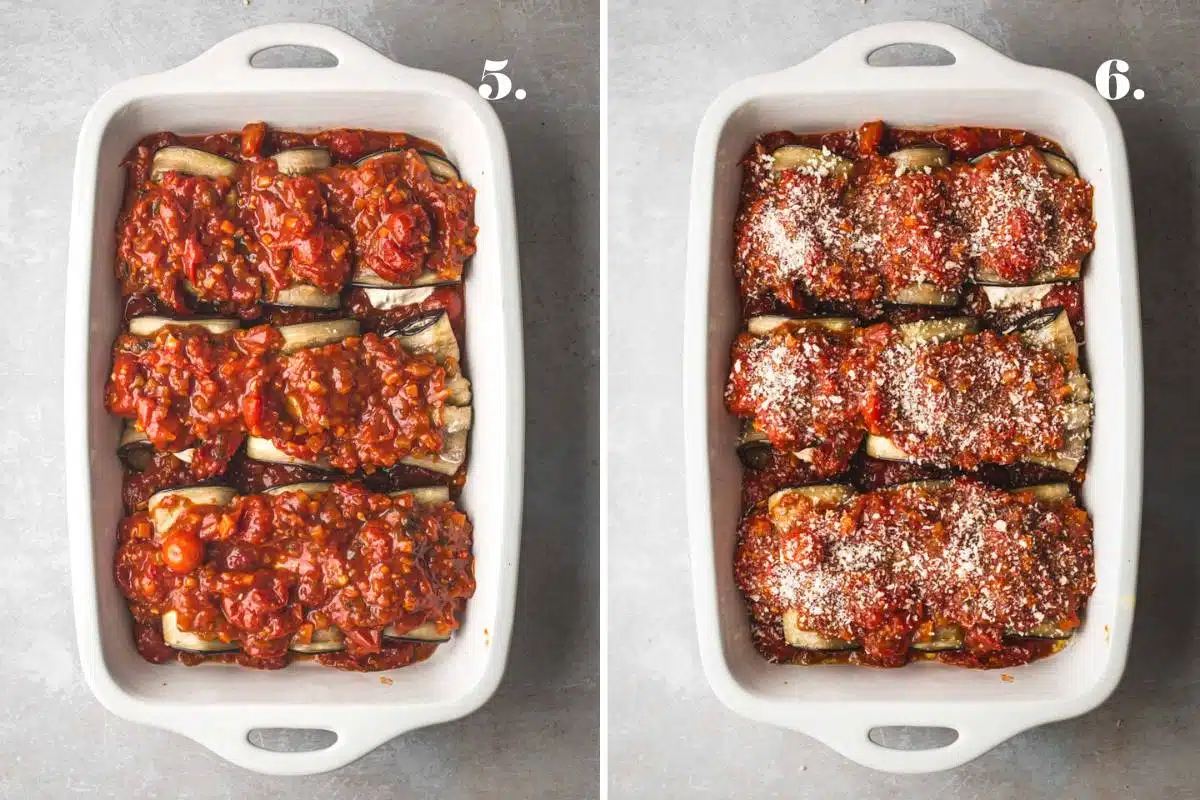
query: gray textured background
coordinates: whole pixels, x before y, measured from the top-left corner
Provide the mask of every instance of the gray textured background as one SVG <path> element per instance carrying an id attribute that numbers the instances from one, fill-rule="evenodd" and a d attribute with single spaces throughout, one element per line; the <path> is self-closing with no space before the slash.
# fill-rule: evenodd
<path id="1" fill-rule="evenodd" d="M 571 798 L 595 796 L 598 790 L 598 510 L 597 490 L 599 63 L 598 0 L 528 0 L 522 3 L 253 0 L 96 1 L 0 2 L 0 263 L 11 304 L 0 316 L 0 517 L 5 555 L 0 561 L 0 636 L 10 642 L 0 667 L 0 797 L 92 797 Z M 401 62 L 442 71 L 477 84 L 484 59 L 511 58 L 508 72 L 529 97 L 497 103 L 511 147 L 521 236 L 528 408 L 525 521 L 516 631 L 505 681 L 491 703 L 465 720 L 403 736 L 339 772 L 312 778 L 265 778 L 231 767 L 186 738 L 121 721 L 102 710 L 84 686 L 78 665 L 70 607 L 62 472 L 61 307 L 75 141 L 84 113 L 103 90 L 129 77 L 177 65 L 241 28 L 274 21 L 318 21 L 338 26 Z"/>
<path id="2" fill-rule="evenodd" d="M 1200 546 L 1195 510 L 1200 423 L 1194 418 L 1200 381 L 1195 365 L 1200 272 L 1197 262 L 1197 170 L 1200 166 L 1200 105 L 1196 98 L 1200 10 L 1195 2 L 1001 2 L 940 0 L 908 3 L 804 0 L 788 3 L 739 0 L 706 3 L 698 15 L 691 1 L 610 0 L 610 343 L 610 710 L 610 782 L 614 798 L 743 797 L 899 798 L 1200 798 L 1200 637 L 1198 633 Z M 859 767 L 807 737 L 748 722 L 725 709 L 709 690 L 698 662 L 684 519 L 683 440 L 678 416 L 686 217 L 692 144 L 701 115 L 716 93 L 737 79 L 796 64 L 841 35 L 877 21 L 923 18 L 953 23 L 1019 60 L 1064 70 L 1090 80 L 1102 60 L 1119 57 L 1132 64 L 1131 78 L 1147 97 L 1115 102 L 1129 144 L 1137 217 L 1146 362 L 1146 485 L 1138 607 L 1131 661 L 1115 697 L 1093 714 L 1023 734 L 960 770 L 924 777 L 888 776 Z"/>

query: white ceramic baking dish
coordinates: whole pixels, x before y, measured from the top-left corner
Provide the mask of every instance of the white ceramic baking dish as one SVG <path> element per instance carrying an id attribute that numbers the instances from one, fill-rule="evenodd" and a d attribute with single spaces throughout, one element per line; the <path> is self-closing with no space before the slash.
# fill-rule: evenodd
<path id="1" fill-rule="evenodd" d="M 689 241 L 684 393 L 688 468 L 688 505 L 696 609 L 703 664 L 714 691 L 730 708 L 746 717 L 807 733 L 863 765 L 894 772 L 924 772 L 959 766 L 1027 728 L 1084 713 L 1101 703 L 1117 685 L 1126 657 L 1133 615 L 1142 467 L 1142 377 L 1133 221 L 1125 147 L 1115 115 L 1093 87 L 1070 75 L 1016 63 L 949 25 L 908 22 L 871 27 L 845 37 L 799 66 L 740 82 L 719 95 L 702 120 L 695 149 Z M 736 162 L 758 134 L 777 129 L 817 131 L 851 128 L 874 118 L 909 126 L 968 124 L 1025 128 L 1059 140 L 1095 188 L 1096 248 L 1087 266 L 1085 285 L 1089 367 L 1095 391 L 1095 422 L 1084 502 L 1094 517 L 1097 581 L 1084 627 L 1065 650 L 1052 658 L 1006 672 L 969 670 L 928 663 L 891 671 L 836 665 L 804 668 L 769 664 L 753 649 L 746 611 L 735 584 L 732 567 L 739 510 L 740 465 L 735 454 L 736 425 L 721 403 L 731 344 L 739 324 L 731 267 L 733 223 L 742 173 Z M 887 749 L 867 737 L 875 726 L 953 727 L 959 737 L 945 748 L 916 751 Z M 956 57 L 953 66 L 871 67 L 865 60 L 876 49 L 899 42 L 940 46 Z"/>
<path id="2" fill-rule="evenodd" d="M 319 25 L 284 24 L 257 28 L 235 35 L 177 69 L 128 81 L 105 93 L 85 118 L 77 150 L 66 310 L 65 397 L 69 526 L 77 633 L 84 676 L 98 699 L 118 716 L 183 733 L 242 767 L 273 774 L 310 774 L 340 767 L 403 732 L 467 715 L 489 699 L 501 679 L 509 643 L 516 585 L 523 459 L 523 373 L 515 219 L 508 152 L 498 117 L 474 89 L 454 78 L 398 65 L 342 32 Z M 134 651 L 129 613 L 111 575 L 116 526 L 120 517 L 120 470 L 115 455 L 119 422 L 104 412 L 103 391 L 119 321 L 120 298 L 113 275 L 114 229 L 125 180 L 120 158 L 142 135 L 165 129 L 188 133 L 230 130 L 259 119 L 281 128 L 311 130 L 341 126 L 406 131 L 440 142 L 477 192 L 478 249 L 466 278 L 466 355 L 475 398 L 469 481 L 460 501 L 474 521 L 477 588 L 457 636 L 426 662 L 385 674 L 352 674 L 304 663 L 276 672 L 261 672 L 223 665 L 154 666 Z M 262 750 L 248 741 L 247 732 L 258 727 L 324 729 L 337 733 L 336 743 L 321 751 L 296 753 Z M 254 53 L 278 45 L 303 45 L 327 51 L 338 59 L 336 67 L 320 69 L 259 69 L 249 66 Z"/>

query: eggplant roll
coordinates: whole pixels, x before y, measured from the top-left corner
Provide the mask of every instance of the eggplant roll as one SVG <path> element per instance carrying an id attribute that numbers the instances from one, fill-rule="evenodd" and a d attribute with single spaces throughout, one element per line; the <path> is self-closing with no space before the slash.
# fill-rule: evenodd
<path id="1" fill-rule="evenodd" d="M 1090 390 L 1087 378 L 1079 369 L 1079 347 L 1066 312 L 1054 308 L 1028 317 L 1005 332 L 1016 335 L 1032 347 L 1052 353 L 1060 360 L 1068 374 L 1067 381 L 1069 393 L 1057 411 L 1064 430 L 1063 446 L 1056 452 L 1031 454 L 1020 460 L 1071 473 L 1085 458 L 1090 432 L 1092 411 Z M 945 341 L 975 332 L 978 326 L 968 318 L 942 320 L 932 320 L 900 326 L 906 342 L 915 345 Z M 909 455 L 892 440 L 884 436 L 868 435 L 865 444 L 867 454 L 874 458 L 897 461 L 914 461 Z"/>
<path id="2" fill-rule="evenodd" d="M 819 485 L 784 489 L 772 495 L 766 502 L 767 509 L 783 537 L 779 557 L 785 563 L 797 554 L 789 549 L 786 522 L 789 518 L 779 510 L 798 496 L 803 499 L 810 514 L 837 509 L 857 494 L 853 488 L 845 485 Z M 838 652 L 860 649 L 859 641 L 828 636 L 817 631 L 803 629 L 799 622 L 800 614 L 797 608 L 786 608 L 780 619 L 785 640 L 789 646 L 805 650 Z M 914 651 L 930 653 L 962 650 L 965 638 L 963 628 L 956 623 L 929 621 L 919 627 L 912 637 L 909 647 Z M 1008 494 L 1025 502 L 1036 504 L 1034 511 L 1045 508 L 1051 513 L 1064 506 L 1076 507 L 1069 488 L 1066 484 L 1044 484 L 1011 490 Z M 1021 628 L 1009 628 L 1005 634 L 1007 640 L 1030 639 L 1062 640 L 1072 637 L 1076 624 L 1063 620 L 1047 619 Z M 882 490 L 896 495 L 896 490 L 906 487 L 921 490 L 934 495 L 956 492 L 953 482 L 931 480 L 914 482 Z M 826 559 L 832 558 L 834 564 L 846 565 L 850 554 L 839 552 L 825 555 Z M 848 552 L 852 553 L 866 545 L 854 544 Z M 951 506 L 951 512 L 958 516 L 957 506 Z M 1042 550 L 1037 555 L 1044 556 L 1048 551 Z M 1039 535 L 1035 526 L 1031 535 Z"/>

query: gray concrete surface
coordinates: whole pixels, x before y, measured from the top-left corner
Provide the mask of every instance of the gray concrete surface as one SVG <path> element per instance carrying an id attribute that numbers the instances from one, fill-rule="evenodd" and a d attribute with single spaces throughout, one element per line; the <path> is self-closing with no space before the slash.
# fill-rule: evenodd
<path id="1" fill-rule="evenodd" d="M 1200 68 L 1200 10 L 1195 2 L 948 2 L 769 2 L 742 0 L 711 2 L 610 0 L 610 317 L 609 518 L 610 785 L 615 798 L 735 797 L 906 798 L 1200 798 L 1200 636 L 1198 632 L 1200 549 L 1195 510 L 1200 423 L 1194 418 L 1200 377 L 1196 369 L 1200 267 L 1197 251 L 1200 108 L 1194 89 Z M 711 693 L 702 674 L 695 637 L 684 514 L 683 441 L 678 418 L 685 234 L 691 152 L 699 118 L 716 93 L 737 79 L 796 64 L 839 36 L 871 23 L 915 17 L 954 23 L 1020 60 L 1072 72 L 1089 80 L 1103 60 L 1119 57 L 1132 64 L 1131 79 L 1147 96 L 1115 103 L 1129 143 L 1136 202 L 1146 360 L 1146 485 L 1140 580 L 1133 653 L 1123 682 L 1109 702 L 1093 714 L 1026 733 L 957 771 L 925 777 L 888 776 L 863 769 L 804 736 L 748 722 L 725 709 Z"/>
<path id="2" fill-rule="evenodd" d="M 599 13 L 597 0 L 528 0 L 522 3 L 422 2 L 215 0 L 0 2 L 0 265 L 11 302 L 0 319 L 0 533 L 6 555 L 0 561 L 0 636 L 10 642 L 0 663 L 0 797 L 375 798 L 580 798 L 598 795 L 598 330 Z M 468 719 L 401 737 L 341 771 L 313 778 L 271 779 L 233 768 L 185 738 L 122 721 L 106 713 L 85 689 L 79 669 L 70 607 L 62 469 L 62 303 L 74 143 L 84 114 L 103 90 L 129 77 L 174 66 L 242 28 L 274 21 L 319 21 L 342 28 L 397 60 L 478 82 L 484 59 L 511 58 L 509 73 L 529 97 L 498 103 L 513 155 L 521 235 L 528 401 L 525 521 L 517 624 L 507 675 L 499 692 L 485 708 Z"/>

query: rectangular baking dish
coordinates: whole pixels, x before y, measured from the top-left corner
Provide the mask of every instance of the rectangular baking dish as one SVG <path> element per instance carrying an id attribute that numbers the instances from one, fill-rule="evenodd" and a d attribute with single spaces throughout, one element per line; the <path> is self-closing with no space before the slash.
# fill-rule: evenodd
<path id="1" fill-rule="evenodd" d="M 688 453 L 688 508 L 698 633 L 705 672 L 716 694 L 731 709 L 749 718 L 809 734 L 862 765 L 893 772 L 926 772 L 959 766 L 1027 728 L 1084 713 L 1101 703 L 1116 686 L 1125 664 L 1133 615 L 1142 473 L 1142 375 L 1133 220 L 1125 146 L 1115 115 L 1093 87 L 1070 75 L 1014 62 L 953 27 L 931 23 L 906 22 L 871 27 L 846 36 L 799 66 L 739 82 L 716 98 L 701 123 L 694 155 L 686 296 L 684 415 Z M 891 671 L 840 665 L 801 667 L 768 664 L 753 648 L 746 609 L 734 581 L 733 562 L 739 509 L 740 465 L 735 453 L 736 422 L 724 409 L 722 398 L 731 344 L 739 326 L 736 286 L 732 275 L 733 229 L 741 178 L 738 160 L 758 134 L 778 129 L 818 131 L 852 128 L 873 118 L 908 127 L 960 124 L 1024 128 L 1060 141 L 1095 188 L 1096 248 L 1086 267 L 1085 290 L 1088 365 L 1095 392 L 1095 422 L 1084 502 L 1094 519 L 1097 581 L 1083 628 L 1063 652 L 1034 664 L 1004 671 L 975 671 L 926 662 Z M 875 726 L 942 726 L 957 731 L 957 739 L 943 748 L 917 751 L 887 749 L 867 737 Z M 950 66 L 872 67 L 865 60 L 875 50 L 901 42 L 938 46 L 956 57 Z"/>
<path id="2" fill-rule="evenodd" d="M 128 81 L 105 93 L 87 115 L 80 134 L 75 171 L 66 308 L 65 400 L 69 528 L 77 634 L 84 676 L 102 705 L 121 717 L 183 733 L 242 767 L 270 774 L 311 774 L 340 767 L 403 732 L 467 715 L 488 700 L 501 678 L 509 645 L 516 585 L 523 462 L 523 367 L 514 204 L 507 146 L 496 114 L 472 87 L 448 76 L 400 66 L 340 31 L 319 25 L 283 24 L 257 28 L 235 35 L 177 69 Z M 429 661 L 385 674 L 352 674 L 301 662 L 279 672 L 261 672 L 222 665 L 156 666 L 142 660 L 133 646 L 131 618 L 111 574 L 122 479 L 115 453 L 119 424 L 104 409 L 103 392 L 122 307 L 113 273 L 114 231 L 125 179 L 121 158 L 140 137 L 159 130 L 193 133 L 237 129 L 253 119 L 292 130 L 356 127 L 409 132 L 441 143 L 477 192 L 478 248 L 466 275 L 466 359 L 475 397 L 469 480 L 460 502 L 474 521 L 477 589 L 456 637 Z M 335 743 L 321 751 L 296 753 L 265 751 L 248 742 L 247 732 L 258 727 L 326 729 L 338 735 Z M 338 58 L 336 67 L 315 69 L 260 69 L 249 66 L 254 53 L 281 44 L 323 49 Z"/>

